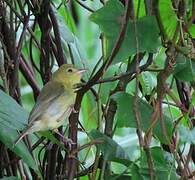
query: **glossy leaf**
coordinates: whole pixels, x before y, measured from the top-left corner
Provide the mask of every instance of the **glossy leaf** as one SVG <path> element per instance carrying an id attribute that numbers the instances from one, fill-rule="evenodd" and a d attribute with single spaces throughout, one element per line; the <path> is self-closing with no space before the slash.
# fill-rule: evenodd
<path id="1" fill-rule="evenodd" d="M 13 99 L 2 91 L 0 89 L 0 141 L 1 141 L 10 149 L 23 159 L 26 164 L 30 167 L 37 171 L 38 171 L 38 168 L 29 151 L 26 146 L 22 141 L 18 143 L 14 148 L 13 146 L 14 142 L 18 136 L 18 133 L 16 129 L 20 130 L 23 129 L 28 118 L 28 113 L 20 106 L 16 103 L 14 99 Z"/>
<path id="2" fill-rule="evenodd" d="M 74 36 L 72 32 L 71 32 L 66 24 L 64 19 L 63 16 L 62 16 L 58 13 L 55 11 L 54 13 L 57 18 L 58 24 L 59 24 L 59 28 L 61 36 L 61 39 L 68 43 L 74 42 Z"/>
<path id="3" fill-rule="evenodd" d="M 14 176 L 10 176 L 8 177 L 4 177 L 0 179 L 1 180 L 18 180 L 20 179 Z"/>
<path id="4" fill-rule="evenodd" d="M 178 79 L 184 81 L 194 81 L 195 79 L 195 70 L 194 72 L 195 66 L 195 61 L 190 59 L 185 56 L 181 54 L 178 54 L 177 58 L 176 56 L 176 64 L 173 71 L 174 76 Z"/>
<path id="5" fill-rule="evenodd" d="M 134 98 L 135 97 L 127 93 L 121 92 L 115 94 L 111 97 L 117 102 L 117 127 L 132 127 L 136 128 L 137 127 L 136 124 L 135 114 L 133 110 L 134 104 L 133 105 Z M 145 101 L 143 101 L 140 97 L 138 101 L 139 105 L 138 105 L 140 112 L 140 118 L 142 129 L 145 131 L 149 128 L 150 124 L 151 117 L 153 110 L 153 108 Z M 159 121 L 158 121 L 153 131 L 154 135 L 158 137 L 159 140 L 163 143 L 167 143 L 167 141 L 163 134 L 161 126 Z M 171 121 L 168 117 L 164 115 L 163 117 L 167 131 L 169 137 L 171 137 L 172 133 L 172 130 L 173 126 Z"/>
<path id="6" fill-rule="evenodd" d="M 177 18 L 176 14 L 173 9 L 172 2 L 171 0 L 159 0 L 159 11 L 161 19 L 161 21 L 166 32 L 169 37 L 171 38 L 175 32 L 177 23 L 178 22 L 178 18 Z"/>
<path id="7" fill-rule="evenodd" d="M 137 33 L 135 33 L 134 27 L 134 23 L 129 21 L 127 27 L 125 37 L 121 47 L 119 51 L 114 59 L 114 63 L 120 62 L 125 60 L 130 56 L 138 51 L 141 52 L 145 51 L 154 53 L 160 45 L 159 36 L 159 31 L 156 20 L 153 16 L 146 16 L 137 20 L 136 25 L 137 29 Z M 105 36 L 107 41 L 106 53 L 106 57 L 108 57 L 109 56 L 116 41 L 120 31 L 121 25 L 123 22 L 123 16 L 125 12 L 124 6 L 117 0 L 109 0 L 102 8 L 93 13 L 90 17 L 91 20 L 97 24 L 98 24 Z M 135 37 L 139 38 L 138 39 L 138 45 L 139 49 L 137 51 L 136 46 L 136 39 Z"/>
<path id="8" fill-rule="evenodd" d="M 138 165 L 134 164 L 133 164 L 131 168 L 132 178 L 132 180 L 144 180 L 145 179 L 144 176 L 140 173 L 140 169 Z"/>
<path id="9" fill-rule="evenodd" d="M 195 144 L 195 137 L 194 139 L 195 135 L 195 128 L 194 128 L 190 130 L 188 130 L 190 129 L 184 126 L 180 126 L 179 129 L 179 133 L 181 142 L 186 143 Z"/>
<path id="10" fill-rule="evenodd" d="M 87 92 L 83 98 L 82 103 L 82 115 L 84 122 L 82 122 L 82 123 L 86 129 L 87 130 L 92 128 L 96 128 L 97 124 L 97 105 L 94 101 L 94 98 L 92 94 L 90 93 L 92 92 L 88 92 L 88 94 Z"/>
<path id="11" fill-rule="evenodd" d="M 14 100 L 9 96 L 2 91 L 0 89 L 0 124 L 8 127 L 12 129 L 22 130 L 24 128 L 28 118 L 28 114 L 22 107 L 17 104 L 15 100 Z"/>
<path id="12" fill-rule="evenodd" d="M 142 72 L 142 74 L 140 76 L 140 82 L 142 87 L 143 93 L 143 94 L 148 95 L 152 92 L 153 88 L 155 88 L 156 84 L 157 84 L 156 77 L 157 76 L 155 76 L 150 72 Z"/>
<path id="13" fill-rule="evenodd" d="M 175 169 L 174 164 L 172 165 L 168 163 L 165 159 L 164 153 L 160 147 L 153 147 L 149 150 L 151 150 L 151 156 L 153 161 L 155 176 L 158 180 L 162 180 L 166 179 L 175 180 L 177 179 L 177 177 L 175 173 Z M 139 172 L 142 177 L 147 178 L 149 175 L 148 165 L 146 153 L 144 152 L 143 151 L 141 158 L 139 169 Z"/>
<path id="14" fill-rule="evenodd" d="M 111 90 L 112 90 L 116 87 L 117 83 L 117 81 L 113 81 L 115 82 L 111 82 L 103 83 L 101 84 L 100 93 L 100 97 L 103 104 L 107 104 L 106 103 L 109 97 L 108 94 L 110 94 Z M 111 77 L 121 72 L 118 66 L 119 65 L 113 65 L 105 72 L 104 77 L 105 78 Z"/>
<path id="15" fill-rule="evenodd" d="M 93 140 L 97 140 L 102 141 L 101 143 L 97 144 L 96 145 L 97 148 L 101 150 L 101 151 L 104 156 L 103 156 L 105 160 L 110 161 L 117 162 L 125 165 L 128 166 L 132 163 L 131 162 L 130 158 L 126 153 L 123 148 L 119 145 L 113 140 L 109 137 L 103 134 L 97 130 L 92 130 L 89 134 Z"/>
<path id="16" fill-rule="evenodd" d="M 193 24 L 192 24 L 189 29 L 189 31 L 193 38 L 195 35 L 195 25 Z"/>
<path id="17" fill-rule="evenodd" d="M 75 26 L 74 17 L 73 19 L 72 14 L 69 8 L 68 8 L 66 3 L 64 1 L 64 6 L 63 6 L 58 10 L 59 14 L 63 17 L 64 21 L 68 27 L 68 28 L 72 33 L 76 33 L 77 29 L 76 24 Z"/>

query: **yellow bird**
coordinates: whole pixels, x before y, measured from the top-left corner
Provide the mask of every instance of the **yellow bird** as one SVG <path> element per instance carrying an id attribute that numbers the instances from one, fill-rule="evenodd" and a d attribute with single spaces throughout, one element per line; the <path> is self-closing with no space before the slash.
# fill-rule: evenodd
<path id="1" fill-rule="evenodd" d="M 74 66 L 69 64 L 64 64 L 54 73 L 50 81 L 45 85 L 41 91 L 39 97 L 38 95 L 37 101 L 31 112 L 29 116 L 28 123 L 27 127 L 17 139 L 14 144 L 14 147 L 25 135 L 40 131 L 51 130 L 55 130 L 59 127 L 64 124 L 65 120 L 67 125 L 68 121 L 68 118 L 73 110 L 74 105 L 76 96 L 75 89 L 75 85 L 79 83 L 81 79 L 82 73 L 86 71 L 85 69 L 78 69 Z"/>

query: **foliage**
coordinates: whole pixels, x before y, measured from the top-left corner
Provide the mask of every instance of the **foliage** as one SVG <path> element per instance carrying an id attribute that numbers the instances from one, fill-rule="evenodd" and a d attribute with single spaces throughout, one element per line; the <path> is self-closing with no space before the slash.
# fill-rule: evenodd
<path id="1" fill-rule="evenodd" d="M 195 96 L 194 90 L 195 86 L 195 29 L 194 25 L 195 19 L 194 11 L 195 1 L 189 0 L 167 0 L 149 1 L 134 0 L 82 1 L 78 0 L 70 1 L 48 1 L 17 0 L 13 1 L 5 0 L 0 2 L 0 132 L 0 179 L 72 179 L 76 177 L 83 179 L 131 179 L 135 180 L 146 179 L 187 179 L 194 178 L 195 146 L 194 136 Z M 85 68 L 89 70 L 84 76 L 77 93 L 74 111 L 69 118 L 69 127 L 58 128 L 65 136 L 71 138 L 74 144 L 70 147 L 62 143 L 60 138 L 51 132 L 41 132 L 30 135 L 14 147 L 14 141 L 26 126 L 28 121 L 28 116 L 44 84 L 48 82 L 56 69 L 64 63 L 74 64 L 79 68 Z"/>

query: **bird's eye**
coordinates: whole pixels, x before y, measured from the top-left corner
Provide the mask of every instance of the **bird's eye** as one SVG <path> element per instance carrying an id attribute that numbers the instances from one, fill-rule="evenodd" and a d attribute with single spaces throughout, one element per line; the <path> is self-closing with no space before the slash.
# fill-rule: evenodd
<path id="1" fill-rule="evenodd" d="M 68 74 L 69 73 L 73 72 L 73 69 L 69 68 L 70 69 L 67 69 Z"/>

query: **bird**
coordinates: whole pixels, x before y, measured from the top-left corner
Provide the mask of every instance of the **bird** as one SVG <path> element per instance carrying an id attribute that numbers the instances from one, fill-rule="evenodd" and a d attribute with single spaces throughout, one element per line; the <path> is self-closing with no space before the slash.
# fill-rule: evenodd
<path id="1" fill-rule="evenodd" d="M 70 64 L 65 64 L 60 66 L 58 70 L 54 72 L 49 82 L 45 84 L 40 93 L 34 106 L 31 111 L 29 115 L 27 127 L 23 131 L 15 141 L 14 146 L 23 139 L 26 135 L 41 131 L 51 130 L 57 133 L 61 136 L 63 136 L 58 132 L 57 128 L 64 124 L 68 125 L 68 118 L 73 110 L 74 112 L 74 106 L 76 97 L 76 93 L 75 88 L 80 83 L 82 75 L 87 69 L 77 69 L 74 65 Z"/>

